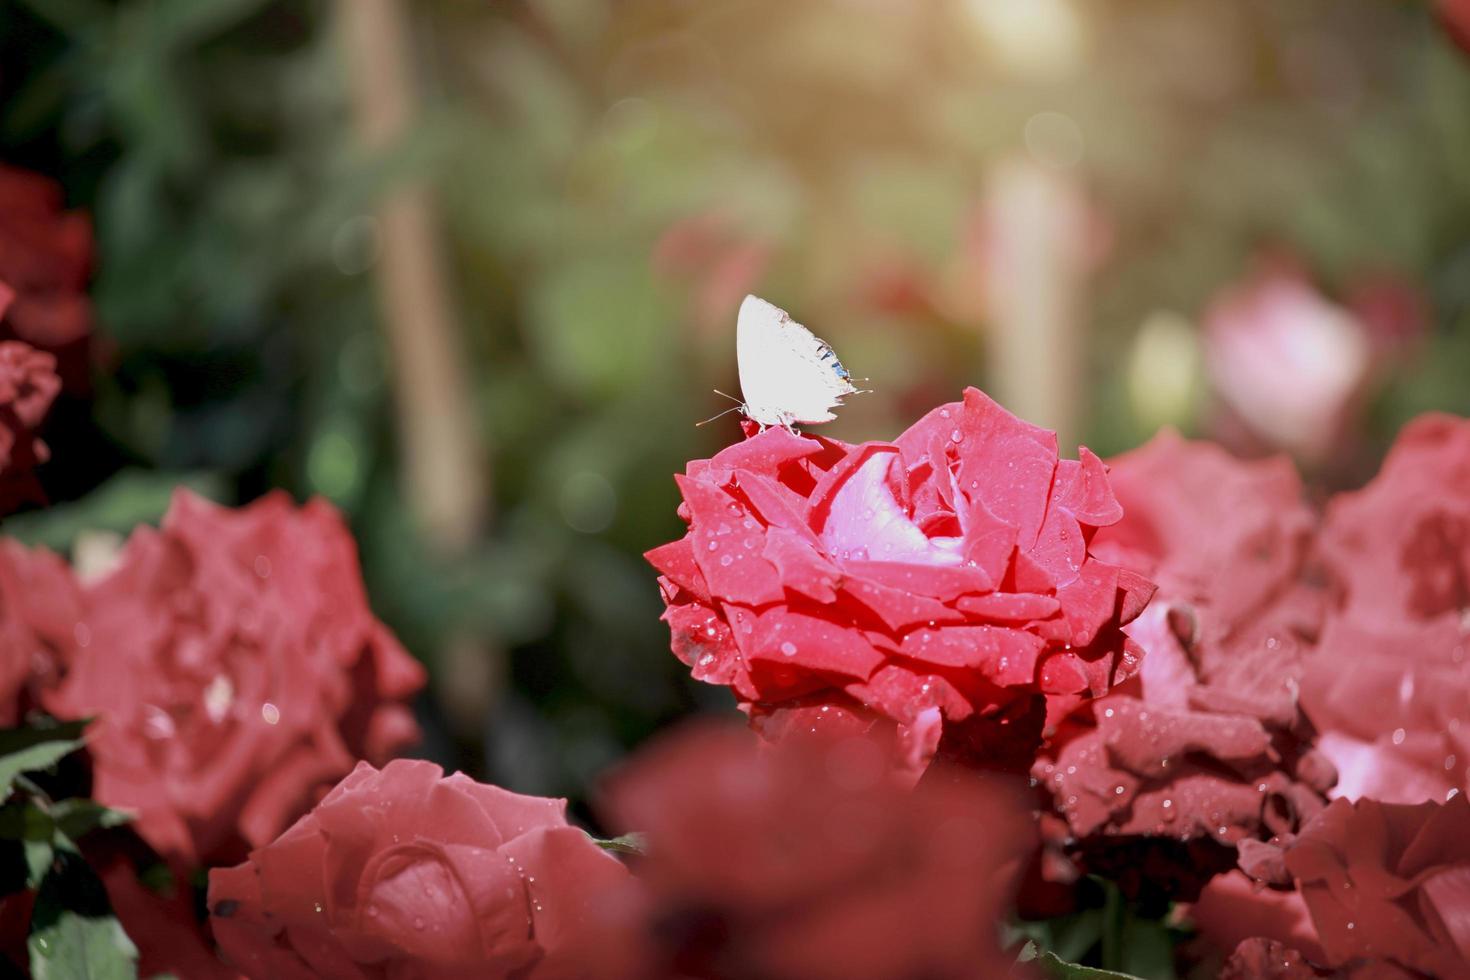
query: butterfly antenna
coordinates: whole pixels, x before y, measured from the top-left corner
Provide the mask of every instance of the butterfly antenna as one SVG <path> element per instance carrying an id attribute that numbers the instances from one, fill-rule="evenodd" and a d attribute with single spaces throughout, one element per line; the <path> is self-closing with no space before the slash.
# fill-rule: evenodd
<path id="1" fill-rule="evenodd" d="M 743 404 L 739 406 L 733 407 L 695 424 L 698 428 L 731 413 L 739 411 L 743 408 Z"/>
<path id="2" fill-rule="evenodd" d="M 713 392 L 726 398 L 734 402 L 738 405 L 743 407 L 744 403 L 742 400 L 716 389 L 712 389 Z"/>

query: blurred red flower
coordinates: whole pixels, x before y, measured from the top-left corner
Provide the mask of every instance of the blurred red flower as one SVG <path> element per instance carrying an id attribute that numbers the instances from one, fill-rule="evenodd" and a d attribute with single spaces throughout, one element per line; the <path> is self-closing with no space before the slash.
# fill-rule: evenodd
<path id="1" fill-rule="evenodd" d="M 1437 0 L 1437 12 L 1440 20 L 1448 34 L 1466 53 L 1470 55 L 1470 0 Z"/>
<path id="2" fill-rule="evenodd" d="M 1444 799 L 1449 791 L 1464 787 L 1466 766 L 1470 761 L 1470 668 L 1465 664 L 1470 623 L 1470 421 L 1443 415 L 1427 415 L 1404 427 L 1375 479 L 1360 491 L 1337 495 L 1329 504 L 1320 538 L 1321 561 L 1331 581 L 1334 598 L 1317 652 L 1308 658 L 1301 684 L 1303 708 L 1321 733 L 1320 747 L 1339 769 L 1338 795 L 1408 803 Z"/>
<path id="3" fill-rule="evenodd" d="M 1136 668 L 1138 653 L 1120 631 L 1144 606 L 1153 588 L 1143 578 L 1090 556 L 1087 544 L 1097 528 L 1117 521 L 1121 513 L 1100 460 L 1083 448 L 1080 461 L 1058 460 L 1055 434 L 1020 421 L 972 387 L 962 401 L 935 408 L 894 442 L 853 445 L 775 428 L 689 465 L 679 483 L 689 534 L 646 555 L 659 572 L 674 652 L 701 681 L 729 686 L 766 731 L 801 730 L 831 710 L 895 722 L 910 767 L 920 770 L 937 749 L 990 765 L 1026 770 L 1039 739 L 1044 695 L 1102 694 Z"/>
<path id="4" fill-rule="evenodd" d="M 1328 301 L 1292 262 L 1266 260 L 1250 277 L 1220 293 L 1204 315 L 1206 364 L 1215 389 L 1234 422 L 1247 429 L 1256 448 L 1288 451 L 1312 463 L 1324 460 L 1341 433 L 1350 408 L 1368 380 L 1371 364 L 1369 334 L 1350 312 Z"/>
<path id="5" fill-rule="evenodd" d="M 1285 863 L 1306 903 L 1329 963 L 1336 966 L 1358 959 L 1384 959 L 1435 977 L 1470 977 L 1470 834 L 1470 802 L 1460 793 L 1447 802 L 1403 805 L 1337 800 L 1311 822 L 1285 850 Z"/>
<path id="6" fill-rule="evenodd" d="M 81 593 L 66 562 L 44 549 L 28 550 L 13 539 L 0 539 L 0 726 L 16 725 L 39 699 L 43 689 L 55 683 L 63 656 L 75 643 L 75 628 L 82 619 Z"/>
<path id="7" fill-rule="evenodd" d="M 623 866 L 565 819 L 565 801 L 522 796 L 456 774 L 447 777 L 431 762 L 399 760 L 378 771 L 364 762 L 278 840 L 252 852 L 248 864 L 210 872 L 209 904 L 215 935 L 227 959 L 254 980 L 470 978 L 591 975 L 563 963 L 589 964 L 596 951 L 581 947 L 588 907 L 627 878 Z"/>
<path id="8" fill-rule="evenodd" d="M 55 357 L 17 341 L 0 341 L 0 516 L 24 503 L 43 500 L 43 495 L 34 473 L 35 467 L 49 459 L 50 451 L 37 433 L 60 388 L 60 379 L 55 375 Z M 0 283 L 0 317 L 4 314 L 6 298 Z"/>
<path id="9" fill-rule="evenodd" d="M 1321 597 L 1302 583 L 1314 523 L 1292 464 L 1284 458 L 1255 462 L 1238 461 L 1217 446 L 1163 433 L 1143 447 L 1110 461 L 1110 480 L 1125 514 L 1120 522 L 1097 533 L 1091 548 L 1098 557 L 1145 574 L 1158 583 L 1158 594 L 1127 632 L 1147 651 L 1139 674 L 1107 696 L 1088 703 L 1058 727 L 1050 757 L 1038 761 L 1032 775 L 1049 789 L 1075 837 L 1101 834 L 1213 839 L 1225 843 L 1289 833 L 1321 809 L 1334 776 L 1331 764 L 1310 749 L 1312 732 L 1298 708 L 1296 694 L 1302 656 L 1314 641 L 1321 621 Z M 1199 885 L 1216 871 L 1191 859 Z M 1115 840 L 1099 842 L 1098 860 L 1119 848 Z M 1234 854 L 1223 853 L 1226 867 L 1234 864 Z"/>
<path id="10" fill-rule="evenodd" d="M 99 855 L 89 852 L 88 857 L 103 881 L 112 907 L 126 933 L 139 950 L 139 976 L 150 977 L 167 974 L 190 980 L 237 980 L 239 975 L 220 960 L 196 917 L 193 890 L 185 883 L 171 876 L 160 891 L 143 883 L 131 861 L 121 853 Z"/>
<path id="11" fill-rule="evenodd" d="M 383 761 L 418 738 L 417 726 L 404 702 L 423 685 L 424 672 L 368 609 L 353 540 L 334 508 L 319 500 L 297 509 L 284 494 L 272 494 L 245 508 L 231 511 L 179 490 L 160 529 L 135 530 L 112 573 L 85 590 L 85 618 L 76 625 L 66 678 L 44 703 L 58 717 L 98 717 L 89 737 L 98 801 L 138 813 L 137 831 L 176 866 L 231 862 L 275 837 L 360 758 Z"/>
<path id="12" fill-rule="evenodd" d="M 87 345 L 93 322 L 92 306 L 85 292 L 92 262 L 92 228 L 85 214 L 63 211 L 61 186 L 47 177 L 0 164 L 0 292 L 7 286 L 15 297 L 8 310 L 0 309 L 0 337 L 15 338 L 58 356 L 68 389 L 85 385 L 87 377 Z"/>
<path id="13" fill-rule="evenodd" d="M 644 831 L 648 850 L 626 899 L 617 904 L 613 959 L 627 977 L 744 977 L 860 980 L 899 977 L 962 978 L 1006 975 L 1013 959 L 999 949 L 998 926 L 1033 841 L 1020 788 L 1004 778 L 934 768 L 913 791 L 900 786 L 887 764 L 885 745 L 865 737 L 801 740 L 763 748 L 743 730 L 687 729 L 643 751 L 609 782 L 605 809 L 616 826 Z"/>

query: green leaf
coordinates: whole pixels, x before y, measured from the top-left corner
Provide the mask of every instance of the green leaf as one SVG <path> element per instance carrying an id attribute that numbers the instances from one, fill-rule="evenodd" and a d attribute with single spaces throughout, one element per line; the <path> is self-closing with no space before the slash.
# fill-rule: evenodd
<path id="1" fill-rule="evenodd" d="M 60 801 L 49 807 L 49 813 L 57 828 L 68 837 L 75 840 L 95 829 L 106 829 L 121 826 L 133 820 L 131 814 L 106 807 L 93 800 L 84 798 L 74 798 Z"/>
<path id="2" fill-rule="evenodd" d="M 54 851 L 50 839 L 42 841 L 38 840 L 26 840 L 22 842 L 27 871 L 27 885 L 31 888 L 38 888 L 48 872 L 54 857 Z"/>
<path id="3" fill-rule="evenodd" d="M 1040 970 L 1041 975 L 1049 980 L 1141 980 L 1134 975 L 1069 963 L 1049 952 L 1039 951 L 1033 942 L 1028 942 L 1017 959 L 1017 963 L 1031 963 Z"/>
<path id="4" fill-rule="evenodd" d="M 616 853 L 642 856 L 647 853 L 647 841 L 645 835 L 634 832 L 610 839 L 604 839 L 592 838 L 594 843 L 605 850 L 611 851 Z"/>
<path id="5" fill-rule="evenodd" d="M 43 546 L 59 552 L 70 549 L 81 531 L 108 531 L 126 535 L 137 525 L 157 522 L 166 510 L 176 487 L 187 487 L 210 499 L 218 501 L 226 497 L 226 486 L 218 475 L 210 473 L 158 473 L 132 469 L 122 471 L 81 499 L 6 518 L 4 524 L 5 533 L 30 546 Z"/>
<path id="6" fill-rule="evenodd" d="M 8 798 L 12 791 L 16 780 L 22 773 L 47 769 L 84 745 L 81 740 L 66 739 L 51 741 L 44 741 L 7 754 L 0 758 L 0 799 Z"/>
<path id="7" fill-rule="evenodd" d="M 0 728 L 0 757 L 4 756 L 41 743 L 62 740 L 80 740 L 91 718 L 65 722 L 42 716 L 24 726 L 12 728 Z"/>
<path id="8" fill-rule="evenodd" d="M 137 950 L 111 911 L 103 884 L 77 853 L 58 849 L 49 873 L 42 880 L 36 899 L 28 940 L 31 973 L 35 980 L 136 980 Z"/>

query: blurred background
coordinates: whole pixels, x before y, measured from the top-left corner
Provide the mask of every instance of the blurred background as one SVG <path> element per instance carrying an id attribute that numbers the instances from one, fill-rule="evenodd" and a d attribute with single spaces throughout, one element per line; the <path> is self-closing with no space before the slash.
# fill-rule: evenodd
<path id="1" fill-rule="evenodd" d="M 854 398 L 824 433 L 854 441 L 892 438 L 923 412 L 976 383 L 1012 410 L 1106 456 L 1138 445 L 1164 424 L 1223 441 L 1240 453 L 1291 452 L 1317 494 L 1366 480 L 1401 422 L 1431 407 L 1470 415 L 1470 67 L 1470 12 L 1411 0 L 808 0 L 799 4 L 741 0 L 0 0 L 0 162 L 58 177 L 65 206 L 91 216 L 91 311 L 49 338 L 67 372 L 67 394 L 47 426 L 55 457 L 40 473 L 53 506 L 7 518 L 4 532 L 78 554 L 159 516 L 179 482 L 235 504 L 275 487 L 334 500 L 356 531 L 374 607 L 434 675 L 420 712 L 435 760 L 526 792 L 572 795 L 652 730 L 694 710 L 730 707 L 670 656 L 653 574 L 640 553 L 681 534 L 671 473 L 740 437 L 735 415 L 695 429 L 694 423 L 729 406 L 711 388 L 735 392 L 734 314 L 745 292 L 764 294 L 827 339 L 875 392 Z"/>

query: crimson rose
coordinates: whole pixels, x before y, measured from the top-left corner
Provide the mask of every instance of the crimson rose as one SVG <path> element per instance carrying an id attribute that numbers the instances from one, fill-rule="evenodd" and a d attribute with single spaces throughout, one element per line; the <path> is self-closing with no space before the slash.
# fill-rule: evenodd
<path id="1" fill-rule="evenodd" d="M 1358 492 L 1339 494 L 1329 504 L 1320 538 L 1320 555 L 1335 593 L 1318 651 L 1307 660 L 1301 693 L 1303 708 L 1322 734 L 1320 745 L 1340 771 L 1339 795 L 1408 803 L 1444 799 L 1448 791 L 1463 788 L 1470 755 L 1470 678 L 1465 664 L 1470 623 L 1470 422 L 1445 415 L 1426 415 L 1404 427 L 1375 479 Z"/>
<path id="2" fill-rule="evenodd" d="M 789 740 L 764 749 L 746 731 L 691 728 L 644 750 L 610 781 L 605 810 L 618 828 L 643 830 L 648 854 L 638 865 L 638 884 L 617 907 L 617 927 L 609 937 L 619 975 L 639 978 L 742 977 L 861 980 L 910 976 L 944 980 L 1007 975 L 1014 956 L 1001 954 L 997 928 L 1033 841 L 1022 796 L 1006 779 L 933 767 L 913 791 L 901 787 L 887 764 L 886 746 L 866 736 Z"/>
<path id="3" fill-rule="evenodd" d="M 0 299 L 0 337 L 14 338 L 58 356 L 69 390 L 85 383 L 87 345 L 92 326 L 92 308 L 84 290 L 91 270 L 92 236 L 90 221 L 84 214 L 62 211 L 62 190 L 55 180 L 0 164 L 0 292 L 14 296 L 8 310 Z"/>
<path id="4" fill-rule="evenodd" d="M 175 865 L 230 862 L 272 839 L 361 758 L 384 761 L 418 736 L 405 701 L 423 685 L 423 671 L 368 609 L 352 539 L 335 509 L 319 500 L 297 509 L 283 494 L 272 494 L 243 509 L 227 510 L 180 490 L 160 528 L 135 530 L 112 573 L 84 590 L 85 616 L 75 627 L 66 678 L 44 703 L 58 717 L 98 717 L 88 739 L 95 766 L 95 796 L 101 803 L 137 812 L 136 830 Z"/>
<path id="5" fill-rule="evenodd" d="M 341 980 L 577 976 L 596 975 L 581 926 L 591 904 L 623 883 L 627 871 L 583 832 L 566 824 L 565 801 L 522 796 L 456 774 L 445 778 L 438 765 L 400 759 L 379 772 L 363 762 L 316 807 L 277 840 L 252 852 L 248 864 L 211 872 L 209 902 L 215 935 L 226 958 L 254 980 Z"/>
<path id="6" fill-rule="evenodd" d="M 1092 557 L 1087 546 L 1096 529 L 1121 517 L 1102 462 L 1083 448 L 1080 461 L 1058 460 L 1055 434 L 1018 420 L 972 387 L 962 401 L 934 409 L 892 443 L 849 444 L 774 427 L 689 466 L 678 481 L 689 534 L 647 554 L 659 572 L 674 652 L 700 680 L 731 687 L 747 711 L 769 731 L 808 728 L 827 710 L 895 723 L 911 764 L 920 769 L 942 741 L 944 752 L 1024 769 L 1038 740 L 1044 695 L 1102 694 L 1136 667 L 1138 654 L 1120 630 L 1142 610 L 1152 588 L 1142 577 Z"/>
<path id="7" fill-rule="evenodd" d="M 1234 842 L 1291 833 L 1326 804 L 1322 794 L 1333 782 L 1332 766 L 1309 748 L 1312 733 L 1297 706 L 1296 694 L 1301 658 L 1311 647 L 1320 623 L 1320 599 L 1301 583 L 1314 521 L 1303 501 L 1301 483 L 1287 458 L 1243 463 L 1210 443 L 1189 442 L 1165 432 L 1145 446 L 1111 461 L 1110 480 L 1125 511 L 1122 521 L 1099 532 L 1091 544 L 1097 556 L 1147 575 L 1159 583 L 1155 600 L 1127 632 L 1148 651 L 1139 674 L 1104 698 L 1091 701 L 1064 723 L 1051 741 L 1052 755 L 1039 761 L 1032 774 L 1049 788 L 1075 837 L 1123 834 Z M 1199 874 L 1191 892 L 1214 872 L 1235 864 L 1235 854 L 1220 850 L 1221 867 L 1206 867 L 1195 853 L 1186 863 Z M 1090 850 L 1093 862 L 1121 852 L 1121 842 L 1111 837 Z"/>

